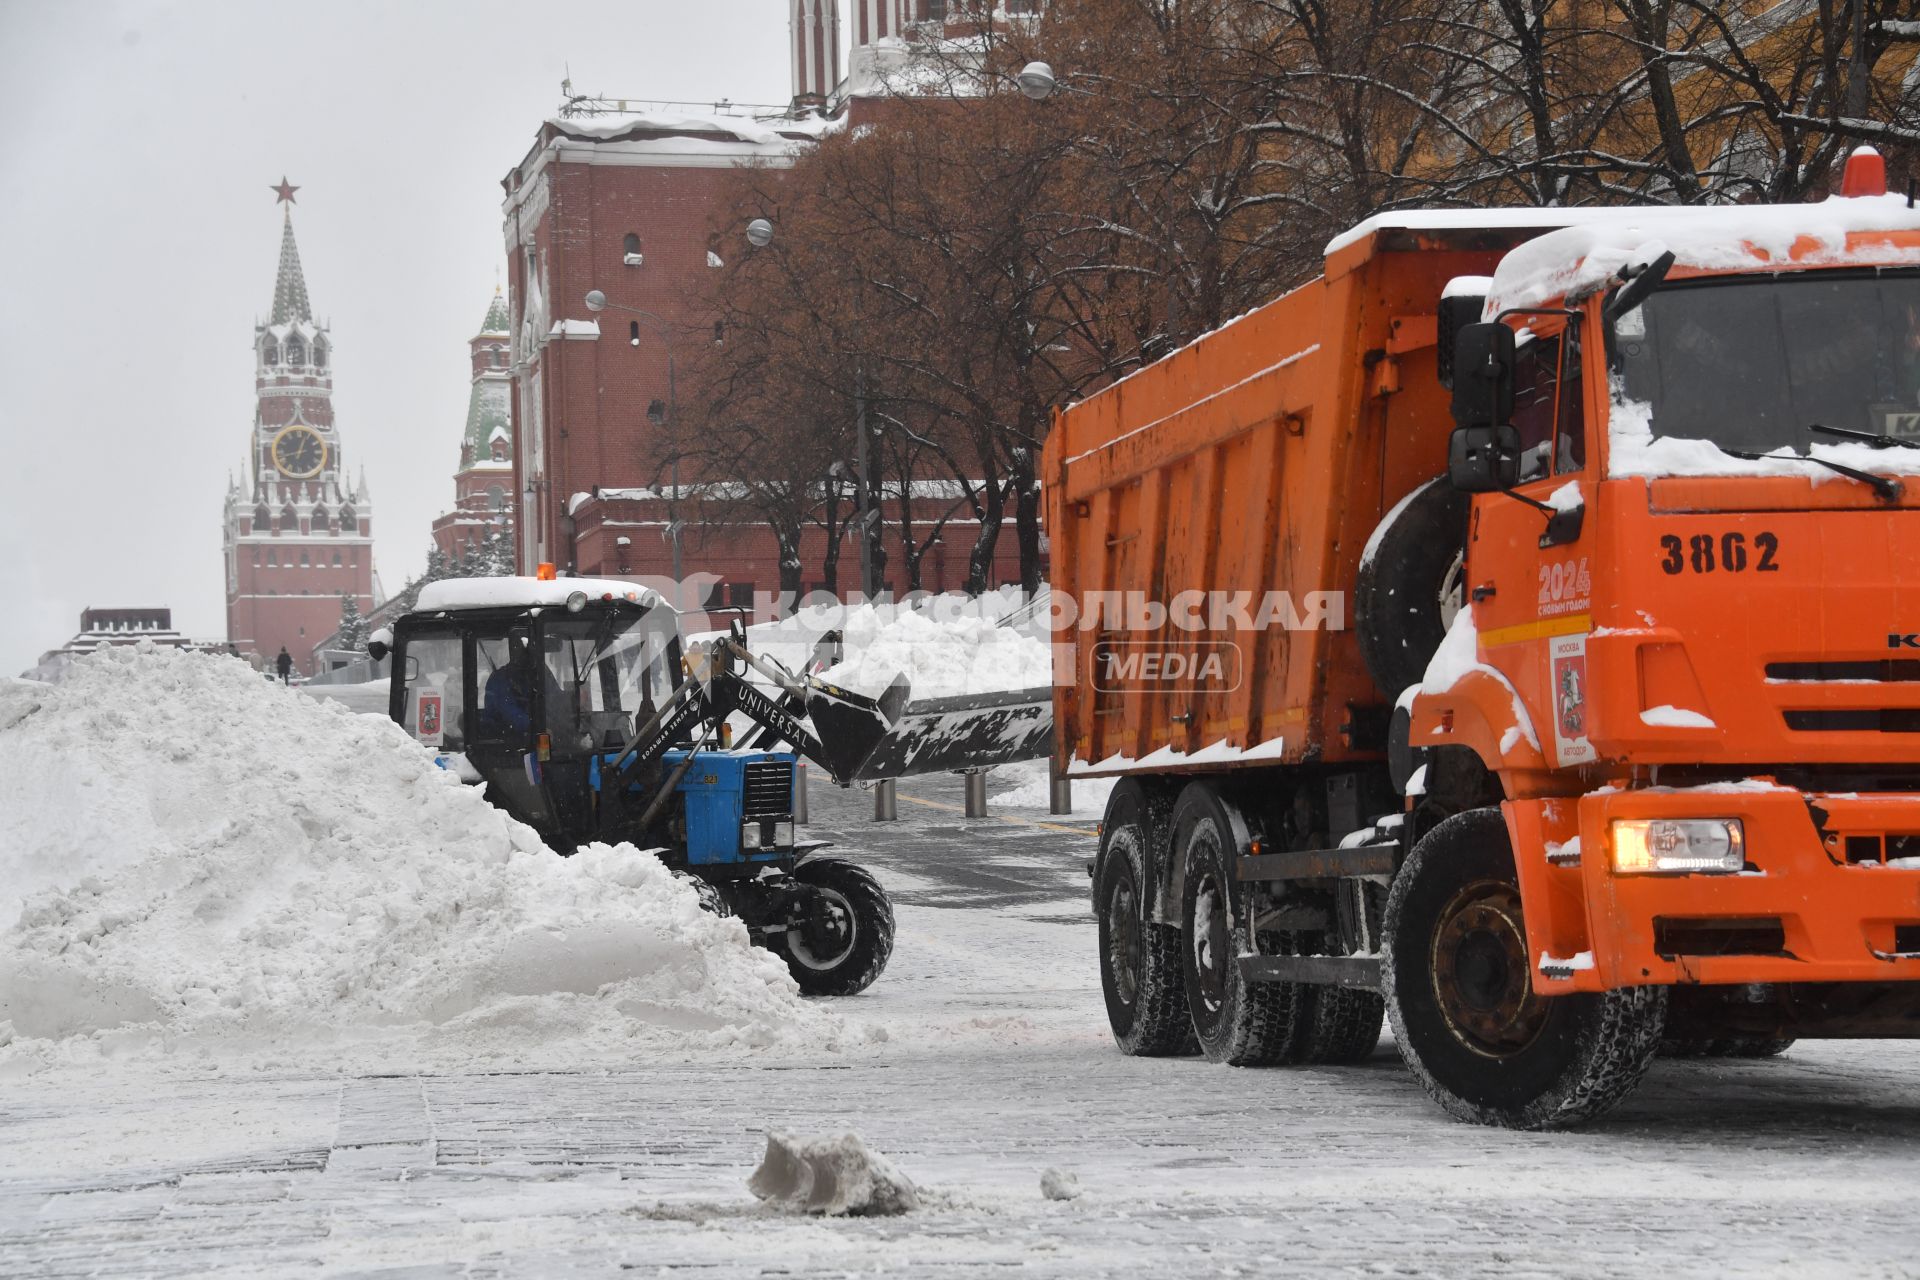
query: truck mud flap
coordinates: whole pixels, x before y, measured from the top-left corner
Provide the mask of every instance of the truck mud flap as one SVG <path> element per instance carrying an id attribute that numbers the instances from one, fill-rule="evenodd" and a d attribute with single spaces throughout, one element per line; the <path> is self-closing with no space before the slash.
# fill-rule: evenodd
<path id="1" fill-rule="evenodd" d="M 808 710 L 827 759 L 822 761 L 839 782 L 850 783 L 986 767 L 1045 756 L 1052 751 L 1053 712 L 1051 686 L 905 702 L 906 686 L 898 681 L 877 702 L 824 685 L 809 690 Z M 889 709 L 888 701 L 897 694 L 902 702 Z"/>

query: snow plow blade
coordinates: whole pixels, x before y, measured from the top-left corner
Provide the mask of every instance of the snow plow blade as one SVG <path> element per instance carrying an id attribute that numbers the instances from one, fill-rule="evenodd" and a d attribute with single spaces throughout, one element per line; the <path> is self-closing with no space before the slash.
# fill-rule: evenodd
<path id="1" fill-rule="evenodd" d="M 905 680 L 898 680 L 878 702 L 830 686 L 816 685 L 809 691 L 808 710 L 827 759 L 821 761 L 841 784 L 987 767 L 1046 756 L 1052 750 L 1052 686 L 908 702 Z"/>

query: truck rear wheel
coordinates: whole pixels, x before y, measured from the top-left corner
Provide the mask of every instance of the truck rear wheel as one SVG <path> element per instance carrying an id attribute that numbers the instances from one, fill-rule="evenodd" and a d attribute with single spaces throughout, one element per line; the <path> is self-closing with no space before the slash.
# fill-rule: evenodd
<path id="1" fill-rule="evenodd" d="M 1796 1040 L 1746 1037 L 1720 1039 L 1670 1038 L 1661 1041 L 1659 1056 L 1666 1058 L 1744 1058 L 1753 1059 L 1779 1056 L 1794 1044 Z"/>
<path id="2" fill-rule="evenodd" d="M 1469 499 L 1442 476 L 1416 489 L 1404 503 L 1388 513 L 1370 539 L 1355 583 L 1353 619 L 1356 639 L 1364 663 L 1382 693 L 1391 700 L 1420 679 L 1464 600 L 1463 560 Z"/>
<path id="3" fill-rule="evenodd" d="M 1184 858 L 1181 955 L 1187 1004 L 1202 1053 L 1211 1061 L 1238 1066 L 1263 1066 L 1301 1061 L 1311 1049 L 1318 992 L 1302 983 L 1245 981 L 1238 963 L 1240 955 L 1253 953 L 1248 914 L 1235 890 L 1234 865 L 1240 846 L 1222 802 L 1209 785 L 1198 783 L 1187 786 L 1174 810 L 1175 844 Z"/>
<path id="4" fill-rule="evenodd" d="M 1145 795 L 1138 784 L 1124 779 L 1113 791 L 1103 819 L 1095 894 L 1101 979 L 1110 1024 L 1117 1046 L 1129 1056 L 1174 1056 L 1197 1051 L 1180 968 L 1179 930 L 1153 922 L 1147 911 L 1150 826 Z"/>
<path id="5" fill-rule="evenodd" d="M 1376 992 L 1325 985 L 1314 992 L 1314 1021 L 1304 1061 L 1315 1064 L 1350 1065 L 1366 1061 L 1378 1046 L 1384 1019 L 1384 1000 Z"/>
<path id="6" fill-rule="evenodd" d="M 803 994 L 818 996 L 850 996 L 864 990 L 882 973 L 891 955 L 895 926 L 891 904 L 877 880 L 864 868 L 839 858 L 815 856 L 798 863 L 790 874 L 808 890 L 806 905 L 787 932 L 777 935 L 777 947 Z"/>
<path id="7" fill-rule="evenodd" d="M 1637 1085 L 1660 1047 L 1667 993 L 1657 986 L 1545 998 L 1534 990 L 1514 863 L 1504 820 L 1497 809 L 1476 809 L 1450 817 L 1421 838 L 1394 881 L 1385 910 L 1382 975 L 1390 1023 L 1402 1056 L 1427 1093 L 1455 1118 L 1514 1129 L 1560 1129 L 1588 1121 L 1613 1107 Z"/>

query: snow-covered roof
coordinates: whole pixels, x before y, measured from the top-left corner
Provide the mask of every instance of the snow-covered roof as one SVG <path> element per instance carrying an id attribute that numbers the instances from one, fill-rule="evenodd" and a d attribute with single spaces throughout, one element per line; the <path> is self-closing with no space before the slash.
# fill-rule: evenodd
<path id="1" fill-rule="evenodd" d="M 1647 245 L 1674 251 L 1678 269 L 1715 272 L 1765 268 L 1787 262 L 1814 266 L 1843 265 L 1855 259 L 1848 235 L 1920 231 L 1920 208 L 1910 208 L 1903 196 L 1832 197 L 1820 202 L 1777 205 L 1405 210 L 1375 215 L 1336 237 L 1325 248 L 1329 256 L 1383 230 L 1538 230 L 1544 233 L 1516 247 L 1503 258 L 1493 277 L 1489 309 L 1531 305 L 1602 284 Z M 1920 245 L 1891 250 L 1882 243 L 1869 251 L 1873 262 L 1920 260 Z M 1804 238 L 1816 246 L 1793 257 L 1793 246 Z"/>
<path id="2" fill-rule="evenodd" d="M 525 577 L 443 578 L 422 588 L 414 609 L 418 613 L 477 608 L 564 606 L 570 595 L 584 591 L 591 600 L 607 599 L 630 600 L 650 607 L 665 603 L 650 589 L 624 580 L 596 578 L 560 578 L 547 580 Z"/>
<path id="3" fill-rule="evenodd" d="M 510 336 L 510 324 L 509 311 L 506 299 L 497 285 L 478 335 L 479 337 L 499 335 Z"/>
<path id="4" fill-rule="evenodd" d="M 620 140 L 642 135 L 675 135 L 716 136 L 752 146 L 783 149 L 795 142 L 812 141 L 839 128 L 837 123 L 816 115 L 763 121 L 744 116 L 643 110 L 637 111 L 548 119 L 547 125 L 561 135 L 583 140 Z"/>
<path id="5" fill-rule="evenodd" d="M 1759 270 L 1782 266 L 1842 266 L 1854 263 L 1920 262 L 1920 241 L 1894 245 L 1881 238 L 1892 233 L 1920 233 L 1920 208 L 1910 208 L 1903 196 L 1833 197 L 1817 203 L 1758 206 L 1708 206 L 1619 209 L 1546 234 L 1510 250 L 1495 270 L 1488 308 L 1537 306 L 1556 298 L 1598 289 L 1630 262 L 1650 260 L 1666 250 L 1674 253 L 1676 270 L 1703 272 Z"/>

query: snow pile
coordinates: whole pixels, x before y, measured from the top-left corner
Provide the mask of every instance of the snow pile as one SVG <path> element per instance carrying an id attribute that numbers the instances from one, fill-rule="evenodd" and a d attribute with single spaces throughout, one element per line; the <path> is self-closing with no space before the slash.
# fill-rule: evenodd
<path id="1" fill-rule="evenodd" d="M 111 650 L 79 664 L 61 687 L 0 681 L 0 1045 L 0 1060 L 100 1048 L 214 1046 L 226 1051 L 288 1051 L 319 1044 L 392 1049 L 396 1039 L 465 1060 L 549 1050 L 574 1061 L 596 1049 L 626 1058 L 636 1050 L 741 1047 L 833 1038 L 840 1025 L 825 1009 L 803 1003 L 779 959 L 750 945 L 743 925 L 702 912 L 692 888 L 632 846 L 593 846 L 566 860 L 445 772 L 394 724 L 280 688 L 228 658 L 139 648 Z"/>
<path id="2" fill-rule="evenodd" d="M 997 782 L 1012 782 L 1012 786 L 991 796 L 995 806 L 1048 809 L 1051 803 L 1049 761 L 1033 759 L 995 768 L 989 776 Z M 1107 801 L 1119 779 L 1115 777 L 1073 779 L 1071 785 L 1072 817 L 1099 817 L 1104 813 Z"/>
<path id="3" fill-rule="evenodd" d="M 763 1161 L 748 1180 L 749 1191 L 761 1199 L 790 1211 L 829 1215 L 897 1215 L 919 1208 L 916 1186 L 885 1157 L 871 1150 L 859 1135 L 850 1132 L 832 1137 L 801 1140 L 781 1131 L 771 1131 Z"/>
<path id="4" fill-rule="evenodd" d="M 844 623 L 846 659 L 821 674 L 826 683 L 874 697 L 885 691 L 897 675 L 906 674 L 914 700 L 1051 686 L 1053 678 L 1052 649 L 1045 639 L 999 624 L 984 611 L 944 617 L 939 610 L 880 610 L 864 605 L 846 611 Z"/>

